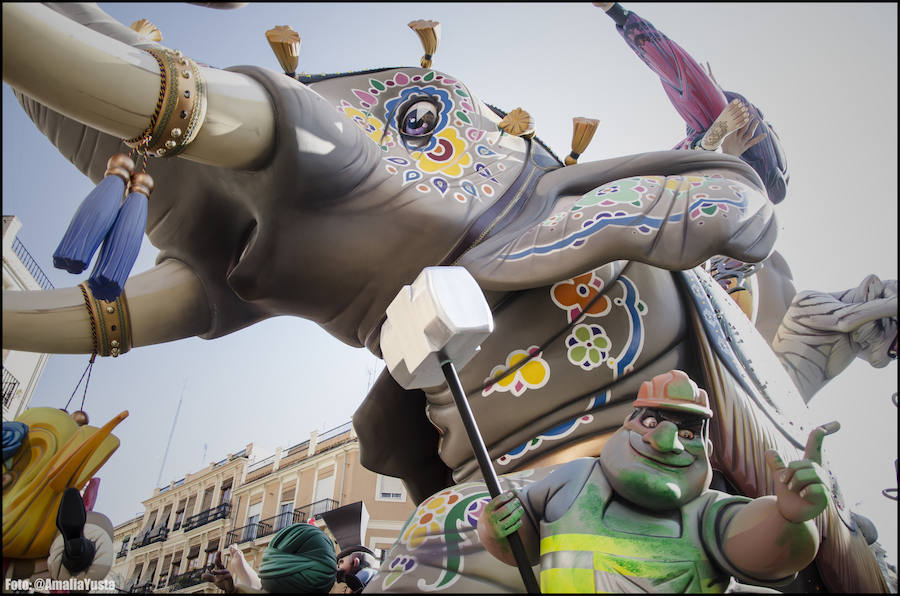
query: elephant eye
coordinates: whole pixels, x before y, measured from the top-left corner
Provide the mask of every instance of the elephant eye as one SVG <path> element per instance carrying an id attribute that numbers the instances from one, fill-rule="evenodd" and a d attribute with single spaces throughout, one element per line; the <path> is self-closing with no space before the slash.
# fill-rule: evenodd
<path id="1" fill-rule="evenodd" d="M 438 110 L 433 102 L 426 100 L 420 100 L 409 106 L 402 114 L 398 124 L 401 134 L 413 137 L 420 137 L 425 136 L 434 131 L 438 121 Z"/>
<path id="2" fill-rule="evenodd" d="M 682 429 L 678 431 L 678 436 L 684 439 L 689 440 L 693 439 L 695 435 L 693 431 L 688 429 Z"/>
<path id="3" fill-rule="evenodd" d="M 641 421 L 644 427 L 649 428 L 655 428 L 658 424 L 657 419 L 652 416 L 645 416 Z"/>

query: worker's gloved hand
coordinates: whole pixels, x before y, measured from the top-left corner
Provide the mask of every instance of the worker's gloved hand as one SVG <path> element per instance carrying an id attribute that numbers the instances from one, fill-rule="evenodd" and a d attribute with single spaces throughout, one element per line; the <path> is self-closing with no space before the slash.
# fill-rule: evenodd
<path id="1" fill-rule="evenodd" d="M 486 506 L 479 519 L 479 523 L 487 522 L 496 539 L 505 538 L 522 527 L 522 518 L 524 511 L 521 503 L 513 491 L 505 491 L 490 501 Z"/>

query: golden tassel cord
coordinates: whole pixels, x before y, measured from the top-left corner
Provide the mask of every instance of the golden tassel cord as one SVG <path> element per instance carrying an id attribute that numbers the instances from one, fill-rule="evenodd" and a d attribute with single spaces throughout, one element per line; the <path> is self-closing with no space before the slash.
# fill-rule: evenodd
<path id="1" fill-rule="evenodd" d="M 440 23 L 436 21 L 424 20 L 416 20 L 409 23 L 408 25 L 419 37 L 425 52 L 420 63 L 422 68 L 430 68 L 432 64 L 432 59 L 438 47 L 440 40 Z"/>
<path id="2" fill-rule="evenodd" d="M 508 113 L 498 124 L 498 128 L 504 132 L 511 135 L 529 138 L 534 136 L 534 122 L 530 114 L 521 108 L 517 107 Z"/>
<path id="3" fill-rule="evenodd" d="M 277 26 L 269 30 L 265 34 L 269 44 L 286 75 L 292 76 L 296 71 L 299 60 L 299 54 L 301 43 L 301 36 L 289 26 Z"/>
<path id="4" fill-rule="evenodd" d="M 573 165 L 590 143 L 596 130 L 599 125 L 599 120 L 580 117 L 573 117 L 573 126 L 572 151 L 565 159 L 565 165 Z"/>

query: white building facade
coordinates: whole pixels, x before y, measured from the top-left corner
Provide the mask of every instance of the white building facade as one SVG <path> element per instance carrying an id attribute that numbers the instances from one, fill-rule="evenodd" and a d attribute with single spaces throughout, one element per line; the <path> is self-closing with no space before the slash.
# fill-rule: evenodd
<path id="1" fill-rule="evenodd" d="M 3 348 L 2 353 L 2 419 L 6 421 L 13 420 L 27 408 L 50 354 L 14 351 Z M 4 215 L 2 233 L 2 289 L 15 291 L 52 289 L 53 285 L 32 256 L 16 236 L 22 222 L 14 216 Z"/>

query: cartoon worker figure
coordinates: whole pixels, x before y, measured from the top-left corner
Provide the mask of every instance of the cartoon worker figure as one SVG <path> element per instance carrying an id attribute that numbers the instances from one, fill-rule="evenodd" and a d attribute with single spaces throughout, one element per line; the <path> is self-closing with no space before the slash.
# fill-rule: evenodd
<path id="1" fill-rule="evenodd" d="M 533 565 L 541 564 L 540 580 L 542 592 L 670 592 L 724 592 L 735 580 L 766 587 L 789 583 L 816 555 L 820 537 L 812 520 L 827 507 L 828 493 L 820 466 L 822 437 L 840 428 L 836 422 L 815 429 L 810 433 L 803 459 L 786 466 L 773 449 L 766 454 L 768 466 L 775 476 L 776 495 L 750 499 L 709 489 L 712 473 L 709 460 L 712 445 L 708 437 L 708 420 L 713 416 L 706 393 L 683 372 L 675 369 L 642 384 L 631 415 L 605 445 L 598 459 L 582 458 L 562 466 L 545 478 L 514 493 L 507 491 L 492 500 L 479 518 L 478 533 L 489 553 L 509 565 L 516 564 L 505 537 L 518 530 Z"/>

